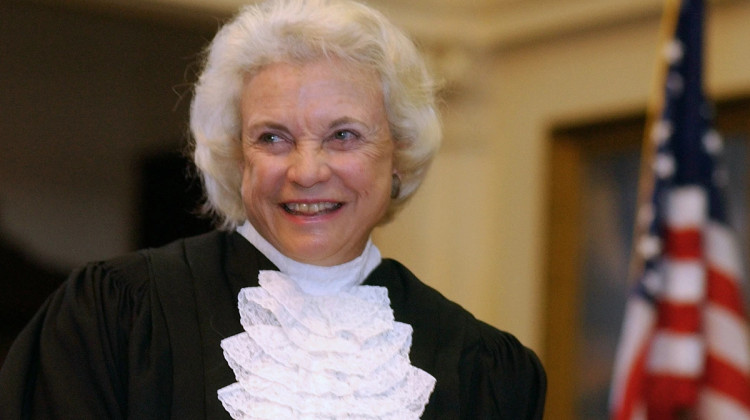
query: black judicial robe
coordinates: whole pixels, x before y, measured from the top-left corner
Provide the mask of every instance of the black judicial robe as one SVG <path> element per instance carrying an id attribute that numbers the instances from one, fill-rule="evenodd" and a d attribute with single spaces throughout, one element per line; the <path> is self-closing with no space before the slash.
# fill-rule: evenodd
<path id="1" fill-rule="evenodd" d="M 74 272 L 65 284 L 51 296 L 14 343 L 0 372 L 0 419 L 229 419 L 217 397 L 217 390 L 236 381 L 223 356 L 219 341 L 242 331 L 236 300 L 241 287 L 257 286 L 258 271 L 276 268 L 238 233 L 214 232 L 86 267 Z M 369 276 L 364 284 L 387 287 L 396 320 L 410 324 L 414 330 L 410 357 L 412 364 L 432 374 L 437 382 L 422 419 L 542 419 L 546 386 L 545 372 L 535 354 L 513 337 L 482 322 L 423 283 L 398 262 L 386 259 Z"/>

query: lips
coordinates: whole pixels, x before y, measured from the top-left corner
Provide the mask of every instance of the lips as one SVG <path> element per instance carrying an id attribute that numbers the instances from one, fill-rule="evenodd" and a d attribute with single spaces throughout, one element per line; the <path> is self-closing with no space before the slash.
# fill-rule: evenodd
<path id="1" fill-rule="evenodd" d="M 291 202 L 282 204 L 283 209 L 288 213 L 295 215 L 312 216 L 326 214 L 341 208 L 343 204 L 339 202 L 327 202 L 301 203 Z"/>

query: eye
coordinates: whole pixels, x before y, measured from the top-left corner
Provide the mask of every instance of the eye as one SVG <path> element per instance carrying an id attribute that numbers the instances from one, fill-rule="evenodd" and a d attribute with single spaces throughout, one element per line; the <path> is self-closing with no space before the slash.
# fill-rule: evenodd
<path id="1" fill-rule="evenodd" d="M 341 141 L 354 140 L 358 138 L 359 138 L 359 136 L 353 132 L 349 130 L 336 130 L 333 135 L 333 139 Z"/>
<path id="2" fill-rule="evenodd" d="M 259 142 L 263 143 L 267 143 L 271 144 L 276 143 L 283 141 L 283 137 L 282 139 L 279 135 L 272 133 L 263 133 L 258 138 Z"/>

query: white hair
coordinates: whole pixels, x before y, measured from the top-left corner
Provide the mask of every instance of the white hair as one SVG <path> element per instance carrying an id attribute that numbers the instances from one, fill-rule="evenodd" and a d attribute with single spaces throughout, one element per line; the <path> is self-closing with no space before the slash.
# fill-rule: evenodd
<path id="1" fill-rule="evenodd" d="M 222 27 L 208 48 L 203 70 L 196 85 L 190 113 L 190 125 L 193 141 L 193 158 L 202 178 L 206 194 L 205 211 L 216 216 L 222 228 L 233 228 L 245 221 L 246 216 L 241 194 L 241 121 L 239 105 L 243 81 L 246 76 L 255 74 L 266 65 L 277 62 L 303 63 L 325 57 L 335 57 L 375 70 L 381 79 L 387 116 L 395 144 L 395 168 L 401 179 L 400 193 L 391 203 L 383 222 L 387 221 L 418 189 L 439 146 L 442 134 L 435 99 L 436 85 L 414 43 L 380 13 L 364 5 L 348 0 L 271 0 L 244 7 L 234 19 Z"/>

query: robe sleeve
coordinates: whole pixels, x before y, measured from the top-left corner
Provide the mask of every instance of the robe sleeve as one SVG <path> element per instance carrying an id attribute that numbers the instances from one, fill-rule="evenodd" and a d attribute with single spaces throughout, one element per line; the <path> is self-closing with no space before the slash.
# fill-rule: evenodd
<path id="1" fill-rule="evenodd" d="M 477 320 L 480 338 L 476 344 L 465 349 L 462 358 L 463 374 L 463 383 L 469 385 L 462 388 L 462 401 L 470 401 L 466 406 L 469 413 L 462 413 L 462 418 L 483 419 L 518 419 L 541 420 L 543 415 L 546 391 L 546 375 L 542 365 L 535 353 L 521 344 L 513 335 L 499 331 Z"/>
<path id="2" fill-rule="evenodd" d="M 46 302 L 20 334 L 11 348 L 0 373 L 0 418 L 10 420 L 35 418 L 72 419 L 106 418 L 110 419 L 135 418 L 143 410 L 156 410 L 147 400 L 138 407 L 129 407 L 129 400 L 143 394 L 154 392 L 152 399 L 159 397 L 158 384 L 141 390 L 138 384 L 148 382 L 143 379 L 158 373 L 160 362 L 159 351 L 153 352 L 154 347 L 161 347 L 152 330 L 159 325 L 151 317 L 153 306 L 150 301 L 148 267 L 142 255 L 135 254 L 112 262 L 92 264 L 74 272 L 69 278 Z"/>

